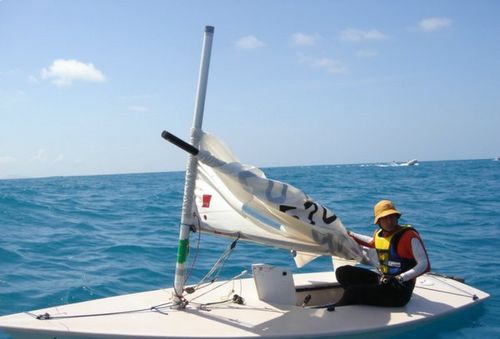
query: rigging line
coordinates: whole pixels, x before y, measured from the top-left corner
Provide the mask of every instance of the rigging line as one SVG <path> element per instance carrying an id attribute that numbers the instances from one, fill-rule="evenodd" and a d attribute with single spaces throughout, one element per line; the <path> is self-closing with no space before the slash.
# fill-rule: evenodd
<path id="1" fill-rule="evenodd" d="M 191 266 L 187 274 L 185 279 L 184 284 L 186 284 L 191 275 L 193 271 L 198 258 L 200 248 L 201 238 L 201 225 L 199 216 L 195 213 L 194 216 L 196 218 L 198 231 L 198 235 L 196 249 L 195 255 L 194 255 Z"/>
<path id="2" fill-rule="evenodd" d="M 61 315 L 53 316 L 47 312 L 43 314 L 37 314 L 26 312 L 29 315 L 39 320 L 44 320 L 67 319 L 78 318 L 93 317 L 106 316 L 126 314 L 137 313 L 149 311 L 155 311 L 166 315 L 169 314 L 161 310 L 161 308 L 166 307 L 170 303 L 166 303 L 155 306 L 152 306 L 148 308 L 139 309 L 123 311 L 111 312 L 101 313 L 87 314 L 65 315 Z"/>
<path id="3" fill-rule="evenodd" d="M 462 294 L 454 292 L 440 290 L 438 289 L 421 286 L 415 286 L 415 288 L 423 289 L 437 292 L 459 296 L 470 298 L 472 298 L 475 300 L 479 299 L 478 298 L 475 294 L 469 294 L 468 292 L 464 291 L 463 292 L 468 294 Z M 453 287 L 455 286 L 450 285 Z M 459 290 L 461 291 L 460 288 Z"/>
<path id="4" fill-rule="evenodd" d="M 236 289 L 235 285 L 235 281 L 233 278 L 232 283 L 232 287 L 231 291 L 227 294 L 228 299 L 229 298 L 231 294 L 235 294 L 235 289 Z M 239 295 L 241 296 L 243 294 L 242 289 L 242 280 L 240 279 L 238 279 L 239 283 Z"/>
<path id="5" fill-rule="evenodd" d="M 228 298 L 230 299 L 227 299 L 220 301 L 205 303 L 191 303 L 191 305 L 198 305 L 199 307 L 208 306 L 218 305 L 228 303 L 233 302 L 233 298 Z"/>
<path id="6" fill-rule="evenodd" d="M 225 263 L 229 258 L 236 245 L 236 244 L 240 237 L 238 233 L 238 236 L 223 253 L 216 262 L 211 269 L 200 281 L 194 288 L 197 289 L 201 285 L 207 280 L 211 280 L 209 284 L 216 280 L 218 277 L 223 268 Z"/>
<path id="7" fill-rule="evenodd" d="M 437 273 L 430 273 L 430 274 L 432 277 L 440 282 L 445 284 L 463 293 L 464 293 L 473 298 L 476 299 L 477 297 L 476 295 L 458 287 L 457 287 L 442 279 L 437 278 L 439 277 L 448 278 L 448 277 L 441 275 Z"/>
<path id="8" fill-rule="evenodd" d="M 189 288 L 188 294 L 190 294 L 197 290 L 204 288 L 212 284 L 218 277 L 223 268 L 225 263 L 236 246 L 237 241 L 240 239 L 240 235 L 238 232 L 236 239 L 230 244 L 212 267 L 210 271 L 193 287 L 189 287 L 185 288 L 186 292 Z M 201 239 L 201 224 L 199 216 L 196 214 L 193 215 L 196 217 L 197 222 L 198 234 L 198 238 L 196 248 L 196 253 L 194 257 L 190 268 L 186 276 L 185 283 L 187 282 L 192 273 L 194 269 L 195 264 L 199 255 Z M 210 282 L 206 282 L 204 281 L 213 276 Z M 182 296 L 177 296 L 185 300 L 187 300 Z M 205 284 L 205 286 L 201 285 Z"/>
<path id="9" fill-rule="evenodd" d="M 211 289 L 197 296 L 190 300 L 188 301 L 191 302 L 205 295 L 210 292 L 214 291 L 214 290 L 219 288 L 235 280 L 236 279 L 240 279 L 243 275 L 247 274 L 247 270 L 244 270 L 239 274 L 230 279 Z"/>
<path id="10" fill-rule="evenodd" d="M 229 258 L 236 245 L 236 244 L 240 237 L 238 233 L 238 237 L 230 244 L 212 267 L 210 271 L 194 286 L 189 288 L 189 295 L 195 291 L 209 286 L 216 281 L 223 268 L 225 263 Z M 210 277 L 210 281 L 206 282 Z"/>

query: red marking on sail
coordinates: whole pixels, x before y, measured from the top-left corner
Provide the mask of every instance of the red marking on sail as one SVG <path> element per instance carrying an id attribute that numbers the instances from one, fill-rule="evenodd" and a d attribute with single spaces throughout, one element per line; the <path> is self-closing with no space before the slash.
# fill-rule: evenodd
<path id="1" fill-rule="evenodd" d="M 204 194 L 202 198 L 202 207 L 205 208 L 209 208 L 210 206 L 210 204 L 212 196 L 210 195 Z"/>

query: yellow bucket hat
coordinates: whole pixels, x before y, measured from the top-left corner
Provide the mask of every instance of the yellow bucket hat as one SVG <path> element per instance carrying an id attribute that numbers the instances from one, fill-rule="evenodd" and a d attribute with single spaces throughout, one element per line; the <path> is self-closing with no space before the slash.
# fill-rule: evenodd
<path id="1" fill-rule="evenodd" d="M 401 213 L 397 210 L 396 209 L 395 205 L 389 200 L 380 200 L 374 207 L 374 224 L 378 224 L 378 220 L 383 217 L 393 214 L 397 214 L 401 217 Z"/>

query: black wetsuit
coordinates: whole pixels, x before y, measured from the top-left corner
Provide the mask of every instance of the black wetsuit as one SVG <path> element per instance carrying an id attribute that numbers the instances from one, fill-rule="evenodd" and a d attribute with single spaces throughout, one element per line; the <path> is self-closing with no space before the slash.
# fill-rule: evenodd
<path id="1" fill-rule="evenodd" d="M 344 293 L 340 301 L 336 303 L 337 306 L 346 305 L 359 304 L 392 307 L 397 307 L 406 305 L 410 300 L 415 284 L 415 279 L 406 282 L 400 283 L 393 279 L 386 283 L 380 283 L 381 275 L 373 271 L 364 268 L 349 266 L 342 266 L 336 269 L 336 276 L 338 281 L 344 289 Z M 397 252 L 398 245 L 402 235 L 408 231 L 413 230 L 409 225 L 397 230 L 390 238 L 389 248 L 385 250 L 377 249 L 381 269 L 389 278 L 409 270 L 416 265 L 415 259 L 406 259 L 401 257 Z M 374 237 L 378 237 L 383 238 L 381 230 L 375 232 Z M 389 267 L 387 263 L 396 263 L 395 267 Z"/>
<path id="2" fill-rule="evenodd" d="M 415 285 L 415 279 L 401 284 L 396 282 L 385 284 L 379 283 L 380 275 L 373 271 L 364 268 L 351 266 L 343 266 L 336 269 L 336 273 L 337 279 L 344 289 L 344 293 L 342 297 L 336 304 L 336 306 L 359 304 L 392 307 L 398 307 L 406 305 L 410 299 Z"/>

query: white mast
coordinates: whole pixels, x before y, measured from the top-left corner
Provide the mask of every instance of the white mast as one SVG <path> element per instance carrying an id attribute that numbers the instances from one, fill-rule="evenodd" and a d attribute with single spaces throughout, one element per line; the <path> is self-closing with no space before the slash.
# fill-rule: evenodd
<path id="1" fill-rule="evenodd" d="M 188 255 L 190 230 L 194 224 L 193 220 L 192 211 L 195 183 L 197 171 L 197 159 L 194 155 L 189 155 L 186 169 L 185 178 L 184 196 L 183 200 L 177 257 L 174 284 L 175 300 L 177 305 L 181 308 L 184 306 L 181 299 L 186 278 L 185 263 Z M 214 27 L 210 26 L 206 26 L 205 28 L 203 45 L 198 82 L 193 123 L 191 131 L 191 145 L 197 148 L 199 145 L 199 137 L 202 126 L 203 117 L 210 61 L 211 50 L 214 31 Z"/>

